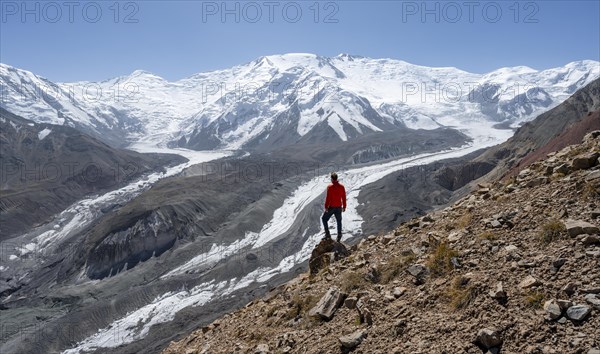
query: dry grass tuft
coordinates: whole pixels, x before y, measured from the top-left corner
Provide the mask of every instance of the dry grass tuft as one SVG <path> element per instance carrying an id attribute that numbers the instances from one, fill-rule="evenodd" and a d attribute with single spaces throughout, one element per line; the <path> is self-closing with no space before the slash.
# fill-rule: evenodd
<path id="1" fill-rule="evenodd" d="M 453 265 L 450 259 L 460 256 L 458 252 L 449 247 L 447 243 L 441 242 L 436 248 L 427 261 L 427 265 L 430 270 L 432 275 L 441 276 L 445 275 L 449 273 L 453 270 Z"/>
<path id="2" fill-rule="evenodd" d="M 384 269 L 381 270 L 381 274 L 380 281 L 383 284 L 387 284 L 399 275 L 404 272 L 407 267 L 416 260 L 416 256 L 413 254 L 405 256 L 397 256 L 391 259 Z"/>
<path id="3" fill-rule="evenodd" d="M 473 217 L 473 215 L 469 212 L 467 212 L 457 219 L 455 223 L 455 227 L 458 229 L 463 229 L 470 225 L 472 221 Z"/>
<path id="4" fill-rule="evenodd" d="M 525 304 L 529 307 L 536 309 L 539 309 L 543 307 L 544 299 L 545 301 L 545 296 L 543 293 L 536 291 L 531 291 L 533 292 L 529 292 L 525 298 Z"/>
<path id="5" fill-rule="evenodd" d="M 552 219 L 542 226 L 542 230 L 539 232 L 538 237 L 540 241 L 547 244 L 561 238 L 565 234 L 566 230 L 565 226 L 560 220 L 556 219 Z"/>
<path id="6" fill-rule="evenodd" d="M 289 308 L 286 314 L 286 317 L 288 320 L 297 318 L 298 317 L 304 315 L 312 308 L 318 303 L 318 299 L 312 295 L 309 294 L 305 296 L 300 296 L 300 294 L 296 292 L 288 304 Z"/>
<path id="7" fill-rule="evenodd" d="M 458 310 L 466 308 L 473 302 L 477 295 L 477 292 L 475 287 L 469 284 L 469 280 L 462 277 L 455 277 L 452 282 L 445 297 L 450 301 L 450 305 L 453 309 Z"/>
<path id="8" fill-rule="evenodd" d="M 342 292 L 348 294 L 354 290 L 362 289 L 368 283 L 364 276 L 360 273 L 356 271 L 349 271 L 342 276 L 340 280 L 340 288 Z"/>
<path id="9" fill-rule="evenodd" d="M 481 239 L 485 239 L 486 240 L 493 241 L 497 239 L 497 235 L 491 231 L 486 231 L 479 235 L 480 240 Z"/>

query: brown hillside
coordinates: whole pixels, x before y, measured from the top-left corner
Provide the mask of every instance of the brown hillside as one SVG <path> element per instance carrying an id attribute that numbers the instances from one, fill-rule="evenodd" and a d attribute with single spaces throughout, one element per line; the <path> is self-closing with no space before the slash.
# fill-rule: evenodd
<path id="1" fill-rule="evenodd" d="M 512 169 L 507 173 L 507 177 L 514 176 L 531 164 L 545 158 L 549 154 L 560 150 L 570 145 L 578 144 L 586 134 L 592 131 L 600 130 L 600 110 L 588 113 L 585 118 L 583 118 L 572 126 L 566 131 L 551 140 L 545 145 L 524 157 L 516 167 Z"/>

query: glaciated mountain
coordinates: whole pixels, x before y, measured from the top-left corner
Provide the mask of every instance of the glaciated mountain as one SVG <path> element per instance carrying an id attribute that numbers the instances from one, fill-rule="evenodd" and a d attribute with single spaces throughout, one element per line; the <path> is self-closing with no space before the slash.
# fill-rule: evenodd
<path id="1" fill-rule="evenodd" d="M 373 59 L 343 54 L 332 58 L 306 54 L 287 54 L 261 57 L 249 63 L 224 70 L 197 74 L 175 82 L 169 82 L 151 73 L 141 71 L 102 82 L 54 83 L 25 71 L 0 63 L 0 84 L 2 91 L 2 108 L 36 121 L 75 126 L 111 142 L 122 144 L 143 140 L 163 145 L 168 143 L 197 149 L 266 147 L 273 148 L 294 144 L 347 141 L 363 135 L 401 129 L 434 129 L 442 126 L 463 127 L 484 122 L 502 122 L 520 124 L 555 106 L 600 75 L 600 63 L 596 61 L 582 61 L 570 63 L 562 67 L 540 71 L 525 67 L 503 68 L 483 75 L 470 73 L 454 68 L 430 68 L 390 59 Z"/>

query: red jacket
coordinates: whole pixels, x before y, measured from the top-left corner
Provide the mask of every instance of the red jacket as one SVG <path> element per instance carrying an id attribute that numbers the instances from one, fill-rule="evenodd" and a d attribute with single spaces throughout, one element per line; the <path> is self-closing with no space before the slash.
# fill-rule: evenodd
<path id="1" fill-rule="evenodd" d="M 345 189 L 343 185 L 337 181 L 335 181 L 327 186 L 327 194 L 325 202 L 325 208 L 334 207 L 341 207 L 346 208 L 346 194 Z"/>

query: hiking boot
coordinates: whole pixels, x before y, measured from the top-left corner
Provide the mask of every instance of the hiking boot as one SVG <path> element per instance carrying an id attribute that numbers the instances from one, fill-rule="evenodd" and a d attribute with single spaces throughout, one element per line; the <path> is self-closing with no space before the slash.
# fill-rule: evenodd
<path id="1" fill-rule="evenodd" d="M 336 241 L 339 243 L 340 241 L 341 243 L 342 235 L 341 234 L 338 234 Z"/>
<path id="2" fill-rule="evenodd" d="M 323 240 L 331 240 L 331 235 L 329 234 L 325 234 L 322 239 Z"/>

